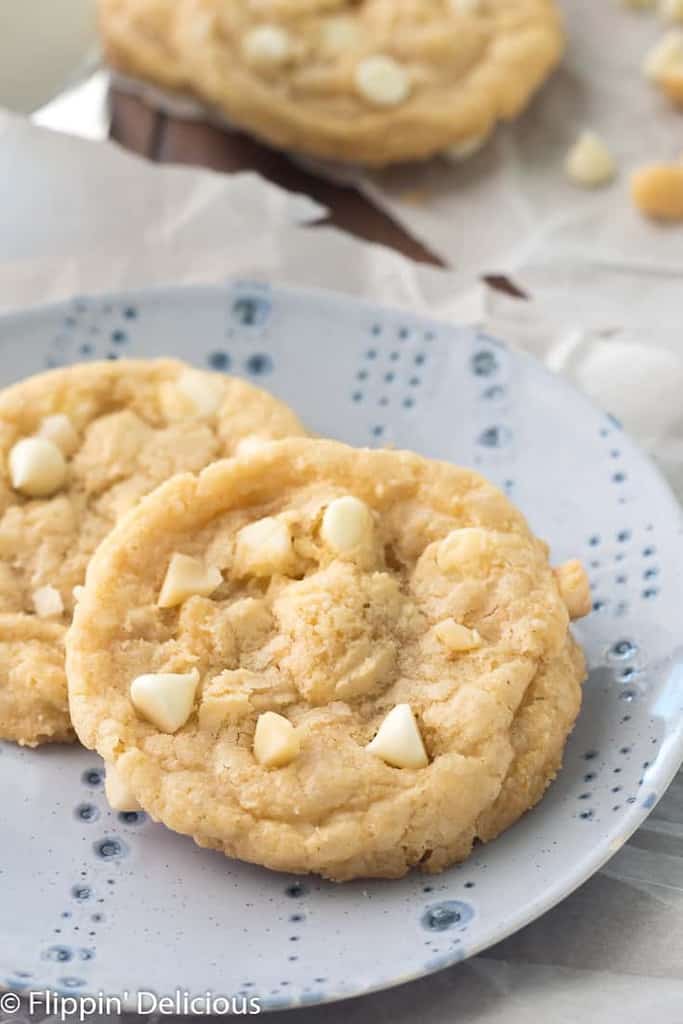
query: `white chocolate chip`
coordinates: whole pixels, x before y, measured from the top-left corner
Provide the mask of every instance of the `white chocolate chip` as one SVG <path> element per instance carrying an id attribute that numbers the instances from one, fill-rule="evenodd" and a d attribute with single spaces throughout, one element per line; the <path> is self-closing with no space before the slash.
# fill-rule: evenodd
<path id="1" fill-rule="evenodd" d="M 130 689 L 131 700 L 136 710 L 145 718 L 163 732 L 174 733 L 186 723 L 191 714 L 199 678 L 197 668 L 188 673 L 168 673 L 144 674 L 133 680 Z"/>
<path id="2" fill-rule="evenodd" d="M 109 763 L 106 766 L 105 784 L 104 785 L 106 798 L 112 810 L 122 812 L 135 812 L 141 810 L 141 806 L 126 782 L 113 764 Z"/>
<path id="3" fill-rule="evenodd" d="M 436 562 L 439 569 L 444 573 L 471 572 L 480 569 L 491 550 L 490 539 L 486 530 L 478 527 L 467 527 L 454 530 L 441 541 L 436 554 Z"/>
<path id="4" fill-rule="evenodd" d="M 361 38 L 361 29 L 356 19 L 341 15 L 327 18 L 322 23 L 320 29 L 320 39 L 323 49 L 330 54 L 337 55 L 356 46 Z"/>
<path id="5" fill-rule="evenodd" d="M 72 455 L 79 446 L 79 436 L 68 416 L 64 414 L 55 414 L 44 418 L 41 423 L 38 435 L 55 443 L 66 456 Z"/>
<path id="6" fill-rule="evenodd" d="M 591 598 L 590 585 L 587 574 L 581 562 L 577 560 L 571 560 L 556 568 L 554 572 L 562 598 L 566 604 L 571 619 L 577 619 L 586 615 L 591 611 L 592 603 Z"/>
<path id="7" fill-rule="evenodd" d="M 253 748 L 254 756 L 258 763 L 267 768 L 277 768 L 285 766 L 293 761 L 298 755 L 300 751 L 300 738 L 291 722 L 285 717 L 274 712 L 268 711 L 260 715 L 257 721 L 254 737 Z"/>
<path id="8" fill-rule="evenodd" d="M 177 378 L 176 385 L 181 394 L 190 404 L 193 414 L 197 416 L 210 416 L 217 412 L 223 401 L 225 394 L 225 388 L 221 380 L 198 371 L 186 370 Z"/>
<path id="9" fill-rule="evenodd" d="M 252 64 L 260 67 L 269 68 L 280 66 L 288 60 L 291 52 L 290 38 L 285 29 L 273 24 L 262 24 L 252 29 L 245 34 L 242 44 L 242 51 L 246 59 Z"/>
<path id="10" fill-rule="evenodd" d="M 325 510 L 321 527 L 321 536 L 324 542 L 338 554 L 348 554 L 368 544 L 372 538 L 373 524 L 372 515 L 367 505 L 356 497 L 349 495 L 333 500 Z"/>
<path id="11" fill-rule="evenodd" d="M 482 642 L 481 637 L 477 630 L 471 629 L 459 623 L 453 617 L 442 621 L 434 627 L 434 634 L 440 643 L 450 651 L 454 653 L 471 651 L 480 647 Z"/>
<path id="12" fill-rule="evenodd" d="M 481 136 L 473 136 L 460 142 L 449 145 L 444 152 L 444 156 L 453 163 L 460 163 L 466 160 L 481 150 L 487 140 L 487 135 Z"/>
<path id="13" fill-rule="evenodd" d="M 215 567 L 208 567 L 198 559 L 179 553 L 174 553 L 170 561 L 159 595 L 158 604 L 159 608 L 169 608 L 179 605 L 191 596 L 196 595 L 206 597 L 210 596 L 222 582 L 223 578 L 219 569 Z"/>
<path id="14" fill-rule="evenodd" d="M 289 528 L 284 521 L 275 517 L 266 517 L 242 528 L 236 536 L 235 569 L 238 575 L 268 576 L 277 573 L 284 573 L 291 565 L 293 554 L 292 540 Z"/>
<path id="15" fill-rule="evenodd" d="M 75 602 L 79 602 L 86 588 L 82 585 L 75 585 L 72 590 L 72 595 Z"/>
<path id="16" fill-rule="evenodd" d="M 616 173 L 616 164 L 605 142 L 596 134 L 592 132 L 583 132 L 567 153 L 565 168 L 568 176 L 573 183 L 586 187 L 594 187 L 605 184 L 612 180 Z"/>
<path id="17" fill-rule="evenodd" d="M 386 716 L 373 740 L 366 747 L 367 751 L 381 758 L 384 762 L 393 767 L 417 769 L 426 767 L 429 762 L 416 719 L 409 704 L 398 704 Z"/>
<path id="18" fill-rule="evenodd" d="M 666 33 L 646 54 L 642 67 L 643 75 L 652 81 L 657 82 L 672 72 L 679 71 L 683 68 L 683 32 L 677 28 Z"/>
<path id="19" fill-rule="evenodd" d="M 61 595 L 57 589 L 50 585 L 46 585 L 36 590 L 32 596 L 34 608 L 38 616 L 42 618 L 48 618 L 54 616 L 59 616 L 64 612 L 64 607 Z"/>
<path id="20" fill-rule="evenodd" d="M 658 14 L 664 20 L 670 22 L 683 22 L 683 0 L 659 0 L 658 7 Z"/>
<path id="21" fill-rule="evenodd" d="M 42 438 L 25 438 L 16 443 L 9 453 L 9 466 L 12 485 L 15 489 L 30 497 L 46 497 L 55 493 L 65 482 L 67 469 L 64 457 L 59 447 L 52 441 Z"/>
<path id="22" fill-rule="evenodd" d="M 404 102 L 409 95 L 411 87 L 409 75 L 405 68 L 393 58 L 385 55 L 375 55 L 361 60 L 356 67 L 354 77 L 356 88 L 361 97 L 378 106 L 395 106 Z"/>

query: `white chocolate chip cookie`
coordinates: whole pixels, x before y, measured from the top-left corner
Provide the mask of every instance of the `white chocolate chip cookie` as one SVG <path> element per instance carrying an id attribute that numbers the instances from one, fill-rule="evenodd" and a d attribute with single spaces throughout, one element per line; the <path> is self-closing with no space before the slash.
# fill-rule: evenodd
<path id="1" fill-rule="evenodd" d="M 67 707 L 66 679 L 63 668 L 63 640 L 90 556 L 119 516 L 160 483 L 178 471 L 198 471 L 213 460 L 231 454 L 238 441 L 253 434 L 275 438 L 303 432 L 294 414 L 269 395 L 235 378 L 196 370 L 176 361 L 162 360 L 94 363 L 43 374 L 14 385 L 0 394 L 0 737 L 28 745 L 73 739 Z M 167 585 L 166 605 L 178 604 L 185 593 L 211 593 L 221 582 L 220 572 L 212 566 L 189 566 L 181 560 Z"/>
<path id="2" fill-rule="evenodd" d="M 468 855 L 475 839 L 491 839 L 539 799 L 561 764 L 563 748 L 579 709 L 585 662 L 569 631 L 570 612 L 542 543 L 531 534 L 522 516 L 501 493 L 475 473 L 404 452 L 357 450 L 332 442 L 292 438 L 169 480 L 121 521 L 95 553 L 68 637 L 67 672 L 74 725 L 82 742 L 113 764 L 126 790 L 156 819 L 223 853 L 285 871 L 316 872 L 339 881 L 359 876 L 400 876 L 414 865 L 435 872 Z M 222 584 L 209 595 L 194 592 L 179 605 L 160 608 L 159 596 L 178 553 L 222 572 Z M 559 575 L 573 604 L 583 582 L 575 566 Z"/>
<path id="3" fill-rule="evenodd" d="M 330 159 L 376 165 L 423 158 L 448 150 L 463 153 L 484 143 L 498 121 L 516 118 L 556 65 L 564 47 L 559 15 L 553 0 L 258 0 L 100 0 L 102 32 L 109 60 L 124 72 L 189 91 L 222 110 L 230 119 L 275 145 Z"/>

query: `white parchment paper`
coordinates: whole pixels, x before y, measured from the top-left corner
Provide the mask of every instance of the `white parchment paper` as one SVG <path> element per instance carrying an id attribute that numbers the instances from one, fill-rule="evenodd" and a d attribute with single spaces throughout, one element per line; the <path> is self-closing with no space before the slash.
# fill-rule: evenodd
<path id="1" fill-rule="evenodd" d="M 597 319 L 586 327 L 542 301 L 524 302 L 507 299 L 462 276 L 412 264 L 393 251 L 362 243 L 318 223 L 324 212 L 309 200 L 288 194 L 253 175 L 220 176 L 207 171 L 154 167 L 108 144 L 94 144 L 52 133 L 0 112 L 0 176 L 4 196 L 0 235 L 0 311 L 84 293 L 173 282 L 219 281 L 230 273 L 267 277 L 274 282 L 329 287 L 458 321 L 480 322 L 569 376 L 624 418 L 630 430 L 660 458 L 671 478 L 683 487 L 683 415 L 679 412 L 683 370 L 683 335 L 670 329 L 644 331 Z M 315 1024 L 374 1021 L 480 1024 L 574 1024 L 578 1020 L 611 1024 L 640 1024 L 647 1017 L 670 1024 L 683 1020 L 683 780 L 679 777 L 645 824 L 608 866 L 552 912 L 484 955 L 429 979 L 339 1006 L 290 1011 L 282 1022 L 297 1019 Z M 621 368 L 618 388 L 613 374 Z"/>

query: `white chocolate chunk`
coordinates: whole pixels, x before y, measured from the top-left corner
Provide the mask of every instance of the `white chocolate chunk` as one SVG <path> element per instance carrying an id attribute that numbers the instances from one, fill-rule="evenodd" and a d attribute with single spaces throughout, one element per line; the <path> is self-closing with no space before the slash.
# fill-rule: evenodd
<path id="1" fill-rule="evenodd" d="M 404 67 L 393 58 L 385 55 L 375 55 L 361 60 L 356 67 L 354 75 L 355 86 L 361 97 L 373 104 L 380 106 L 395 106 L 404 102 L 409 96 L 411 85 L 408 73 Z"/>
<path id="2" fill-rule="evenodd" d="M 275 517 L 266 517 L 246 526 L 239 531 L 236 538 L 235 569 L 238 575 L 268 576 L 277 573 L 284 573 L 291 565 L 293 554 L 292 540 L 289 528 L 284 521 Z"/>
<path id="3" fill-rule="evenodd" d="M 51 496 L 65 483 L 67 469 L 65 459 L 59 447 L 51 440 L 36 437 L 22 439 L 14 445 L 9 454 L 9 467 L 12 486 L 25 495 L 36 498 Z"/>
<path id="4" fill-rule="evenodd" d="M 477 630 L 471 629 L 459 623 L 453 617 L 442 621 L 434 627 L 434 634 L 440 643 L 449 651 L 454 653 L 471 651 L 480 647 L 482 642 L 481 637 Z"/>
<path id="5" fill-rule="evenodd" d="M 257 721 L 254 737 L 253 748 L 254 755 L 258 763 L 267 768 L 276 768 L 285 766 L 293 761 L 298 755 L 300 751 L 300 738 L 291 722 L 285 717 L 274 712 L 268 711 L 260 715 Z"/>
<path id="6" fill-rule="evenodd" d="M 465 527 L 453 531 L 442 540 L 437 550 L 436 559 L 438 568 L 445 573 L 474 572 L 481 568 L 491 549 L 490 539 L 486 530 L 478 527 Z"/>
<path id="7" fill-rule="evenodd" d="M 321 536 L 324 542 L 338 554 L 348 554 L 368 544 L 372 540 L 373 526 L 372 513 L 365 503 L 353 496 L 349 495 L 333 500 L 325 510 L 321 527 Z"/>
<path id="8" fill-rule="evenodd" d="M 291 52 L 290 38 L 286 30 L 277 25 L 263 24 L 252 29 L 245 34 L 242 44 L 242 53 L 251 64 L 266 68 L 270 68 L 280 66 L 288 60 Z"/>
<path id="9" fill-rule="evenodd" d="M 652 81 L 657 82 L 671 73 L 683 69 L 683 32 L 677 28 L 666 33 L 646 54 L 642 67 L 643 75 Z"/>
<path id="10" fill-rule="evenodd" d="M 616 164 L 605 142 L 596 134 L 592 132 L 583 132 L 568 152 L 565 163 L 567 175 L 573 183 L 586 187 L 594 187 L 605 184 L 613 179 L 616 173 Z"/>
<path id="11" fill-rule="evenodd" d="M 123 812 L 135 812 L 141 810 L 141 807 L 127 783 L 113 764 L 109 763 L 106 766 L 105 782 L 104 787 L 107 800 L 112 810 Z"/>
<path id="12" fill-rule="evenodd" d="M 163 732 L 174 733 L 186 723 L 192 711 L 199 678 L 197 668 L 188 673 L 168 673 L 144 674 L 133 680 L 130 689 L 131 700 L 136 710 L 145 718 Z"/>
<path id="13" fill-rule="evenodd" d="M 658 7 L 658 14 L 664 20 L 670 22 L 683 22 L 683 0 L 659 0 Z"/>
<path id="14" fill-rule="evenodd" d="M 72 590 L 72 595 L 75 602 L 78 602 L 81 598 L 86 588 L 82 585 L 75 585 Z"/>
<path id="15" fill-rule="evenodd" d="M 398 704 L 386 716 L 373 740 L 366 747 L 367 751 L 381 758 L 384 762 L 393 767 L 417 769 L 426 767 L 429 762 L 416 719 L 409 704 Z"/>
<path id="16" fill-rule="evenodd" d="M 64 610 L 63 600 L 59 591 L 51 585 L 46 585 L 36 590 L 32 596 L 34 608 L 38 616 L 42 618 L 47 618 L 61 615 Z"/>
<path id="17" fill-rule="evenodd" d="M 444 156 L 453 163 L 461 163 L 481 150 L 487 140 L 487 136 L 473 136 L 458 143 L 451 144 L 444 151 Z"/>
<path id="18" fill-rule="evenodd" d="M 55 414 L 44 418 L 40 426 L 38 436 L 54 442 L 66 456 L 72 455 L 79 446 L 79 436 L 68 416 L 64 414 Z"/>
<path id="19" fill-rule="evenodd" d="M 578 619 L 590 613 L 592 604 L 589 579 L 581 562 L 577 560 L 571 560 L 556 568 L 554 572 L 561 596 L 566 605 L 571 619 Z"/>
<path id="20" fill-rule="evenodd" d="M 330 54 L 337 55 L 356 46 L 361 40 L 361 30 L 357 21 L 347 16 L 340 15 L 329 17 L 323 21 L 320 28 L 320 39 L 323 49 Z"/>
<path id="21" fill-rule="evenodd" d="M 185 400 L 189 402 L 193 414 L 197 416 L 210 416 L 217 412 L 221 405 L 225 394 L 225 388 L 221 381 L 200 372 L 186 369 L 177 379 L 176 386 Z"/>
<path id="22" fill-rule="evenodd" d="M 169 608 L 177 606 L 193 595 L 209 597 L 224 580 L 219 568 L 207 566 L 198 559 L 179 553 L 174 553 L 170 561 L 159 595 L 158 604 L 159 608 Z"/>

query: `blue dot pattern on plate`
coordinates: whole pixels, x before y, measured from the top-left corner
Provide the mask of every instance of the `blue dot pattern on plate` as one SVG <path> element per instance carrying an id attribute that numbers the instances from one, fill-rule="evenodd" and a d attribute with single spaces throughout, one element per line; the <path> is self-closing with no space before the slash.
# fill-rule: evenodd
<path id="1" fill-rule="evenodd" d="M 442 902 L 429 905 L 421 916 L 421 923 L 426 930 L 440 932 L 456 928 L 461 929 L 466 927 L 474 915 L 472 907 L 467 903 L 455 900 L 448 900 Z"/>
<path id="2" fill-rule="evenodd" d="M 350 401 L 357 406 L 361 406 L 371 444 L 387 445 L 393 442 L 387 420 L 412 413 L 420 407 L 420 396 L 425 374 L 429 366 L 429 348 L 437 336 L 433 330 L 421 330 L 408 323 L 399 324 L 390 331 L 377 322 L 372 322 L 366 329 L 349 393 Z M 384 346 L 380 349 L 374 341 L 381 338 Z"/>

